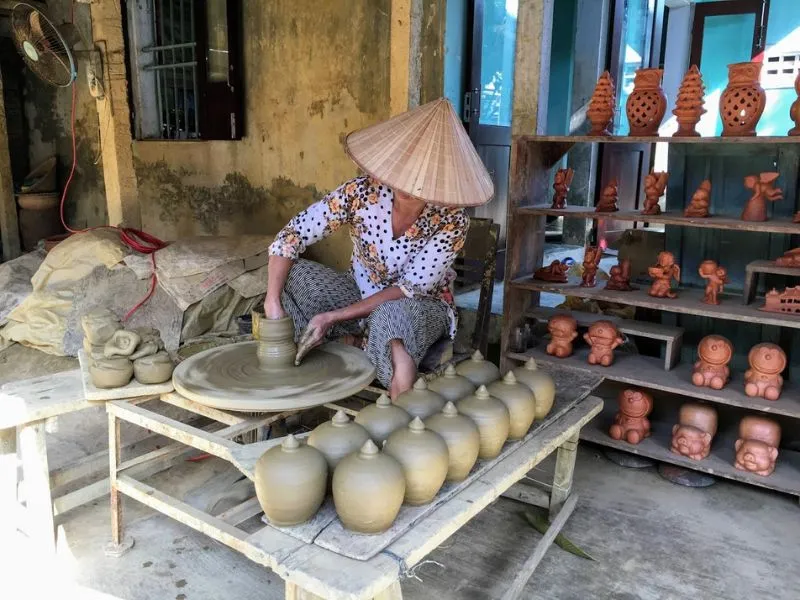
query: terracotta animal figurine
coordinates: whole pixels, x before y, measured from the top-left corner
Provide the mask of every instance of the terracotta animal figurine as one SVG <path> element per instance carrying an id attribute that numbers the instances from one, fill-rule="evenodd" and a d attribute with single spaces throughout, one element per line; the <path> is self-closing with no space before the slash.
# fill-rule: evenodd
<path id="1" fill-rule="evenodd" d="M 792 314 L 800 314 L 800 286 L 786 288 L 781 292 L 774 288 L 765 294 L 765 305 L 758 310 L 769 312 L 776 312 Z"/>
<path id="2" fill-rule="evenodd" d="M 611 321 L 601 320 L 592 324 L 584 335 L 584 339 L 591 348 L 588 358 L 588 362 L 593 365 L 598 364 L 604 366 L 610 366 L 614 360 L 614 351 L 624 340 L 616 326 Z"/>
<path id="3" fill-rule="evenodd" d="M 552 339 L 546 348 L 546 352 L 551 355 L 561 358 L 569 357 L 573 351 L 573 340 L 578 336 L 577 329 L 578 325 L 576 320 L 569 315 L 563 314 L 558 314 L 549 319 L 548 324 L 548 330 Z"/>
<path id="4" fill-rule="evenodd" d="M 795 125 L 787 134 L 789 136 L 796 136 L 800 135 L 800 73 L 799 71 L 794 84 L 796 94 L 799 96 L 793 103 L 790 108 L 790 117 Z"/>
<path id="5" fill-rule="evenodd" d="M 787 364 L 787 357 L 783 350 L 774 343 L 761 343 L 754 346 L 748 354 L 749 369 L 745 373 L 745 395 L 753 397 L 762 397 L 768 400 L 778 400 L 781 394 L 783 379 L 781 375 Z"/>
<path id="6" fill-rule="evenodd" d="M 591 123 L 591 128 L 588 135 L 593 136 L 611 136 L 610 129 L 614 116 L 616 103 L 615 96 L 616 94 L 614 84 L 609 72 L 605 71 L 600 77 L 597 83 L 590 101 L 586 116 Z"/>
<path id="7" fill-rule="evenodd" d="M 704 180 L 694 193 L 689 203 L 684 212 L 684 217 L 706 218 L 710 216 L 709 208 L 710 204 L 711 184 L 710 180 Z"/>
<path id="8" fill-rule="evenodd" d="M 555 259 L 549 266 L 544 266 L 536 270 L 533 277 L 534 279 L 543 281 L 559 283 L 567 283 L 567 272 L 569 268 L 566 264 Z"/>
<path id="9" fill-rule="evenodd" d="M 551 208 L 558 209 L 562 209 L 566 207 L 566 198 L 570 188 L 574 175 L 574 171 L 571 167 L 564 169 L 559 169 L 556 173 L 553 184 L 554 194 Z"/>
<path id="10" fill-rule="evenodd" d="M 699 387 L 708 387 L 718 390 L 722 389 L 728 382 L 731 373 L 728 366 L 733 354 L 733 347 L 730 341 L 721 335 L 708 335 L 701 340 L 698 346 L 698 360 L 694 363 L 692 378 L 693 384 Z"/>
<path id="11" fill-rule="evenodd" d="M 760 173 L 758 176 L 752 175 L 744 178 L 744 186 L 753 191 L 753 194 L 746 204 L 741 215 L 741 219 L 745 221 L 757 221 L 759 222 L 767 220 L 767 201 L 775 201 L 783 199 L 783 191 L 772 186 L 779 176 L 777 172 Z"/>
<path id="12" fill-rule="evenodd" d="M 651 395 L 643 390 L 635 388 L 629 388 L 620 392 L 618 396 L 619 412 L 615 415 L 614 423 L 610 428 L 609 433 L 610 437 L 616 440 L 623 440 L 633 444 L 637 444 L 650 435 L 651 424 L 647 417 L 653 409 L 653 400 Z"/>
<path id="13" fill-rule="evenodd" d="M 635 289 L 634 287 L 630 285 L 631 271 L 631 263 L 629 258 L 619 260 L 618 264 L 611 267 L 609 275 L 609 279 L 605 287 L 606 290 L 619 291 L 631 291 Z"/>
<path id="14" fill-rule="evenodd" d="M 653 297 L 670 298 L 677 298 L 677 293 L 671 290 L 671 280 L 674 279 L 678 284 L 680 281 L 680 267 L 675 263 L 674 256 L 671 252 L 665 251 L 659 253 L 657 264 L 648 268 L 649 275 L 653 278 L 653 282 L 648 293 Z"/>
<path id="15" fill-rule="evenodd" d="M 661 81 L 663 74 L 663 69 L 651 68 L 643 68 L 637 70 L 634 77 L 634 88 L 626 101 L 626 112 L 630 126 L 629 136 L 654 136 L 658 134 L 658 129 L 666 111 L 667 99 L 661 87 Z"/>
<path id="16" fill-rule="evenodd" d="M 595 209 L 595 212 L 614 212 L 618 211 L 617 201 L 618 203 L 618 184 L 616 179 L 612 179 L 602 191 L 600 199 Z"/>
<path id="17" fill-rule="evenodd" d="M 703 301 L 706 304 L 719 305 L 720 301 L 718 295 L 723 292 L 724 286 L 728 282 L 727 271 L 724 267 L 719 266 L 715 260 L 705 260 L 700 263 L 698 270 L 700 276 L 707 281 Z"/>
<path id="18" fill-rule="evenodd" d="M 645 177 L 645 204 L 641 214 L 648 215 L 657 215 L 661 213 L 661 209 L 658 203 L 659 199 L 664 193 L 668 180 L 668 172 L 652 172 Z"/>
<path id="19" fill-rule="evenodd" d="M 755 416 L 746 416 L 741 421 L 739 427 L 739 437 L 735 443 L 736 455 L 734 465 L 737 469 L 748 471 L 763 476 L 769 476 L 774 471 L 781 437 L 781 429 L 779 424 L 771 419 Z"/>
<path id="20" fill-rule="evenodd" d="M 718 419 L 716 410 L 710 406 L 692 403 L 686 403 L 679 409 L 679 423 L 673 426 L 671 446 L 671 451 L 695 460 L 701 460 L 707 457 L 710 452 L 711 443 L 716 432 Z"/>
<path id="21" fill-rule="evenodd" d="M 583 270 L 581 287 L 595 287 L 597 284 L 597 279 L 596 277 L 600 261 L 602 257 L 602 252 L 599 246 L 586 246 L 584 254 L 583 264 Z"/>
<path id="22" fill-rule="evenodd" d="M 776 259 L 776 265 L 784 267 L 800 267 L 800 248 L 795 248 L 786 252 L 780 257 Z"/>
<path id="23" fill-rule="evenodd" d="M 676 117 L 679 127 L 673 137 L 699 137 L 700 135 L 695 128 L 701 117 L 705 113 L 704 102 L 705 88 L 700 71 L 696 65 L 691 65 L 682 82 L 679 89 L 673 113 Z"/>

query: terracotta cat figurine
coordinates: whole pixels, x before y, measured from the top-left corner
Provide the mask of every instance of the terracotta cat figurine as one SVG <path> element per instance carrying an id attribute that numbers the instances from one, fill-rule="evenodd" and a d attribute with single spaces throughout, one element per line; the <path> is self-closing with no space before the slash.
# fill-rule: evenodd
<path id="1" fill-rule="evenodd" d="M 577 321 L 569 315 L 563 314 L 558 314 L 549 319 L 548 324 L 548 330 L 552 339 L 546 348 L 546 352 L 551 355 L 561 358 L 569 357 L 573 351 L 573 345 L 572 343 L 577 336 Z"/>
<path id="2" fill-rule="evenodd" d="M 604 366 L 610 366 L 614 360 L 614 350 L 624 341 L 618 329 L 612 322 L 605 320 L 600 320 L 592 324 L 584 336 L 585 340 L 591 348 L 588 358 L 588 362 L 593 365 L 598 364 Z"/>
<path id="3" fill-rule="evenodd" d="M 787 357 L 783 350 L 774 343 L 760 343 L 753 347 L 748 354 L 749 368 L 745 373 L 745 395 L 753 397 L 762 397 L 768 400 L 779 400 L 782 391 L 783 379 L 781 375 L 787 364 Z"/>
<path id="4" fill-rule="evenodd" d="M 610 437 L 616 440 L 623 440 L 633 444 L 637 444 L 650 435 L 651 426 L 647 416 L 652 410 L 653 404 L 652 395 L 640 389 L 631 388 L 621 391 L 618 397 L 619 410 L 609 431 Z"/>
<path id="5" fill-rule="evenodd" d="M 722 389 L 727 383 L 730 377 L 730 371 L 728 365 L 732 357 L 733 349 L 731 342 L 721 335 L 710 335 L 703 338 L 698 345 L 698 360 L 694 363 L 692 378 L 693 384 L 699 387 L 708 387 L 718 390 Z"/>

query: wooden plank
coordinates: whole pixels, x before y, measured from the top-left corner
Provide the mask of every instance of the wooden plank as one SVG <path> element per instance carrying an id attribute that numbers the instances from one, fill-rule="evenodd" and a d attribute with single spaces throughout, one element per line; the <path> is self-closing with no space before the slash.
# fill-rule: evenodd
<path id="1" fill-rule="evenodd" d="M 262 520 L 265 524 L 306 543 L 311 544 L 320 533 L 334 521 L 338 519 L 332 497 L 328 496 L 325 500 L 323 504 L 320 508 L 308 521 L 294 526 L 284 527 L 273 525 L 269 520 L 266 515 L 262 515 Z"/>
<path id="2" fill-rule="evenodd" d="M 578 143 L 625 144 L 658 143 L 704 145 L 759 144 L 767 146 L 777 144 L 798 144 L 795 138 L 785 136 L 717 137 L 676 137 L 622 136 L 541 136 L 520 134 L 513 136 L 513 142 L 545 144 L 560 143 Z"/>
<path id="3" fill-rule="evenodd" d="M 39 550 L 48 553 L 56 552 L 56 544 L 54 519 L 49 477 L 49 473 L 46 442 L 45 421 L 38 421 L 21 427 L 19 431 L 19 450 L 22 460 L 25 491 L 28 533 L 34 541 Z"/>
<path id="4" fill-rule="evenodd" d="M 235 506 L 216 516 L 220 519 L 231 525 L 236 526 L 263 512 L 257 497 L 253 497 Z"/>
<path id="5" fill-rule="evenodd" d="M 550 508 L 550 497 L 547 492 L 535 486 L 521 482 L 517 482 L 507 490 L 501 494 L 502 497 L 514 500 L 537 507 Z"/>
<path id="6" fill-rule="evenodd" d="M 8 261 L 21 255 L 21 248 L 16 201 L 11 164 L 5 104 L 0 101 L 0 239 L 2 243 L 2 261 Z M 3 88 L 2 75 L 0 73 L 0 97 L 2 97 Z"/>
<path id="7" fill-rule="evenodd" d="M 129 398 L 159 395 L 168 393 L 173 391 L 174 387 L 171 379 L 166 382 L 159 384 L 142 384 L 134 379 L 124 386 L 110 389 L 104 389 L 98 388 L 92 383 L 88 365 L 88 360 L 83 350 L 79 350 L 78 356 L 85 398 L 90 401 L 100 401 L 117 400 Z"/>
<path id="8" fill-rule="evenodd" d="M 545 307 L 534 307 L 525 312 L 526 316 L 545 322 L 557 314 L 568 313 L 575 318 L 580 326 L 588 326 L 600 320 L 608 320 L 615 324 L 622 333 L 629 335 L 645 337 L 666 341 L 672 341 L 679 340 L 684 334 L 684 328 L 655 323 L 621 318 L 617 316 Z"/>
<path id="9" fill-rule="evenodd" d="M 80 370 L 76 369 L 69 371 L 8 383 L 0 387 L 0 429 L 15 427 L 19 425 L 77 411 L 94 405 L 85 399 Z"/>
<path id="10" fill-rule="evenodd" d="M 166 403 L 209 418 L 227 425 L 236 425 L 245 422 L 248 418 L 240 413 L 235 413 L 206 406 L 193 401 L 173 391 L 161 395 L 160 400 Z"/>

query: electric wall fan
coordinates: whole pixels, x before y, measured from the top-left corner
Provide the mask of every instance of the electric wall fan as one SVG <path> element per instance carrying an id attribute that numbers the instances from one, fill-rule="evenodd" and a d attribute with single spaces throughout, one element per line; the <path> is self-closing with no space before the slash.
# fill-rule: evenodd
<path id="1" fill-rule="evenodd" d="M 54 86 L 67 87 L 77 78 L 77 70 L 73 55 L 60 32 L 42 12 L 29 4 L 19 3 L 14 6 L 11 17 L 14 41 L 28 68 L 44 81 Z"/>

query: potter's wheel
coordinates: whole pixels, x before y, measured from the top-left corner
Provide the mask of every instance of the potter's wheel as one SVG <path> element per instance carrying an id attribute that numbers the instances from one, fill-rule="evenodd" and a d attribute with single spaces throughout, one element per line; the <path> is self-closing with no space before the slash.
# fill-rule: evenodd
<path id="1" fill-rule="evenodd" d="M 374 378 L 375 370 L 364 352 L 351 346 L 333 342 L 327 343 L 311 351 L 298 366 L 275 370 L 261 367 L 256 352 L 259 341 L 239 343 L 210 349 L 190 357 L 176 367 L 173 376 L 175 390 L 191 400 L 210 407 L 237 411 L 260 412 L 273 412 L 313 407 L 345 398 L 365 388 Z"/>

